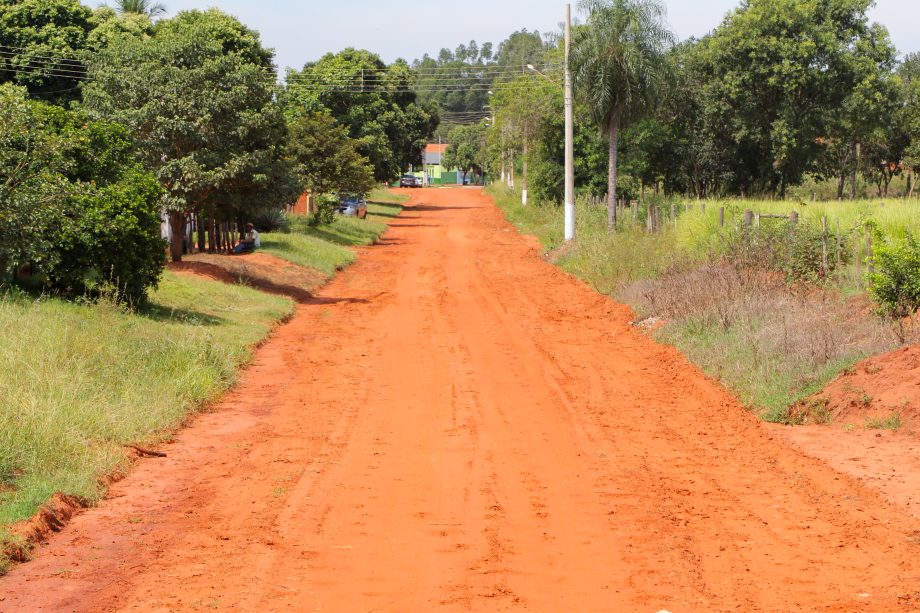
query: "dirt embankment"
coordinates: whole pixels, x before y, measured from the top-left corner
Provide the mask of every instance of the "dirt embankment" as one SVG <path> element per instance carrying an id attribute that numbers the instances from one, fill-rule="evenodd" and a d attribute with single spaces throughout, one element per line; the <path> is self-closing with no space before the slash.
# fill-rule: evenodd
<path id="1" fill-rule="evenodd" d="M 262 347 L 237 386 L 214 411 L 201 415 L 167 447 L 168 457 L 143 461 L 98 508 L 81 514 L 28 563 L 0 580 L 0 611 L 111 611 L 189 610 L 482 611 L 894 611 L 920 608 L 917 519 L 888 503 L 866 486 L 788 447 L 674 350 L 656 344 L 629 325 L 630 312 L 544 262 L 477 189 L 420 190 L 377 247 L 296 309 L 298 314 Z"/>
<path id="2" fill-rule="evenodd" d="M 913 346 L 870 358 L 854 366 L 832 382 L 823 390 L 797 407 L 796 411 L 810 422 L 828 422 L 796 427 L 772 426 L 773 430 L 805 453 L 828 463 L 836 469 L 859 479 L 916 517 L 920 519 L 920 397 L 920 347 Z"/>

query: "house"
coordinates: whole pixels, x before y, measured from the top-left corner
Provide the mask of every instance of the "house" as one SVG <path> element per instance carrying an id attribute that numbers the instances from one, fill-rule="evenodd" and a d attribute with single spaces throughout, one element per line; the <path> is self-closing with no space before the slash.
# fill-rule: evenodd
<path id="1" fill-rule="evenodd" d="M 462 174 L 455 169 L 451 170 L 445 168 L 442 163 L 443 157 L 450 145 L 437 143 L 429 143 L 425 148 L 423 155 L 423 164 L 424 172 L 428 175 L 431 185 L 456 184 L 462 181 Z"/>

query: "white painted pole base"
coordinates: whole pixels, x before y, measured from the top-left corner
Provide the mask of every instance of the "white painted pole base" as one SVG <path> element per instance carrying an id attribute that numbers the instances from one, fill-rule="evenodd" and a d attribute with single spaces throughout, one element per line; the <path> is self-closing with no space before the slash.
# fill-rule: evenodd
<path id="1" fill-rule="evenodd" d="M 574 202 L 566 201 L 564 205 L 564 240 L 569 241 L 573 240 L 575 236 L 575 209 Z"/>
<path id="2" fill-rule="evenodd" d="M 522 193 L 522 205 L 526 206 L 528 202 L 528 190 L 523 188 Z"/>

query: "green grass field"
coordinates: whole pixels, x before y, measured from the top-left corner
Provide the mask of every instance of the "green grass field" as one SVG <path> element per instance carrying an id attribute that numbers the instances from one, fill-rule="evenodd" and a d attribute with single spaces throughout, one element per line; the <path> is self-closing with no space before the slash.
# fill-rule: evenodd
<path id="1" fill-rule="evenodd" d="M 151 443 L 166 437 L 189 413 L 228 388 L 241 364 L 250 358 L 252 345 L 262 340 L 277 322 L 293 311 L 293 301 L 244 287 L 166 273 L 148 306 L 134 314 L 109 304 L 81 304 L 11 292 L 0 298 L 0 324 L 7 333 L 0 349 L 0 407 L 0 527 L 27 518 L 56 491 L 95 501 L 103 492 L 98 480 L 125 462 L 125 442 Z"/>
<path id="2" fill-rule="evenodd" d="M 329 276 L 354 262 L 355 254 L 349 247 L 373 244 L 386 231 L 388 222 L 398 216 L 407 197 L 390 193 L 386 190 L 374 190 L 368 199 L 368 217 L 364 220 L 346 217 L 337 217 L 334 223 L 315 227 L 310 225 L 307 218 L 299 217 L 290 219 L 290 227 L 288 232 L 263 233 L 262 238 L 262 249 L 266 252 L 295 264 L 316 269 Z"/>

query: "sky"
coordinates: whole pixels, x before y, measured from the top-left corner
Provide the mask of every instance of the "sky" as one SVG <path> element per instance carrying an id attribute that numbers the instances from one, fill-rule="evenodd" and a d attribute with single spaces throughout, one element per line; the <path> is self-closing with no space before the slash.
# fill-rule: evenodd
<path id="1" fill-rule="evenodd" d="M 400 57 L 411 61 L 427 53 L 435 57 L 442 47 L 453 49 L 474 39 L 478 43 L 493 42 L 496 46 L 511 33 L 524 28 L 543 32 L 557 30 L 564 19 L 565 0 L 465 0 L 461 3 L 422 3 L 403 0 L 248 0 L 161 0 L 171 15 L 180 10 L 216 6 L 240 18 L 244 23 L 260 32 L 265 45 L 275 49 L 282 74 L 285 67 L 299 68 L 331 51 L 335 52 L 350 46 L 367 49 L 377 53 L 388 63 Z M 739 4 L 741 0 L 665 0 L 669 23 L 680 39 L 707 34 L 719 24 L 726 13 Z M 920 0 L 878 0 L 870 16 L 888 28 L 893 41 L 901 53 L 920 51 L 920 38 L 916 24 L 920 22 Z M 573 2 L 573 18 L 577 17 L 577 2 Z"/>

